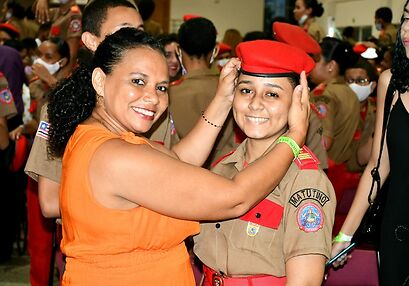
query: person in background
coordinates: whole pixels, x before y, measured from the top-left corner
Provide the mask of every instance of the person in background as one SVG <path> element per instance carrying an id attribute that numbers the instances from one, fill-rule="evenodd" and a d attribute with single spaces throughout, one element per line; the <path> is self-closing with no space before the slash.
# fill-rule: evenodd
<path id="1" fill-rule="evenodd" d="M 354 200 L 339 234 L 333 244 L 332 255 L 333 256 L 349 245 L 352 237 L 360 224 L 365 213 L 369 206 L 368 197 L 372 182 L 371 170 L 376 166 L 380 151 L 385 102 L 391 99 L 392 103 L 379 168 L 380 188 L 384 186 L 385 181 L 389 175 L 389 188 L 382 191 L 387 191 L 387 198 L 381 224 L 379 253 L 380 257 L 379 274 L 381 286 L 392 285 L 407 285 L 409 274 L 409 269 L 406 262 L 409 255 L 409 217 L 407 213 L 409 197 L 409 186 L 408 182 L 409 171 L 407 161 L 409 160 L 407 152 L 402 152 L 409 141 L 409 97 L 409 47 L 405 39 L 409 39 L 409 1 L 407 0 L 404 5 L 397 38 L 395 45 L 395 52 L 392 65 L 392 69 L 382 72 L 378 82 L 376 119 L 372 150 L 370 159 L 361 178 Z M 344 264 L 349 257 L 343 256 L 334 265 Z M 394 93 L 387 95 L 393 97 L 388 99 L 386 95 L 389 86 Z M 374 196 L 378 195 L 375 188 Z"/>
<path id="2" fill-rule="evenodd" d="M 239 43 L 243 41 L 243 38 L 240 32 L 236 29 L 230 28 L 232 29 L 227 29 L 224 34 L 222 41 L 224 43 L 231 47 L 231 56 L 234 57 L 236 56 L 235 51 L 236 47 Z"/>
<path id="3" fill-rule="evenodd" d="M 393 46 L 385 49 L 382 59 L 379 65 L 380 71 L 381 72 L 382 72 L 391 68 L 392 66 L 392 60 L 394 56 L 394 50 Z"/>
<path id="4" fill-rule="evenodd" d="M 355 30 L 354 27 L 350 26 L 346 26 L 348 27 L 345 27 L 342 33 L 342 37 L 343 41 L 348 42 L 351 46 L 355 46 L 355 45 L 357 42 L 355 34 Z"/>
<path id="5" fill-rule="evenodd" d="M 144 21 L 144 31 L 155 37 L 163 33 L 163 29 L 160 23 L 159 23 L 152 19 L 152 16 L 155 10 L 155 4 L 154 0 L 138 0 L 137 5 L 143 21 Z"/>
<path id="6" fill-rule="evenodd" d="M 5 41 L 9 40 L 18 39 L 20 35 L 20 32 L 17 27 L 16 28 L 13 24 L 7 23 L 0 23 L 0 45 L 3 45 Z"/>
<path id="7" fill-rule="evenodd" d="M 217 33 L 214 24 L 206 18 L 199 17 L 188 20 L 181 25 L 178 32 L 178 36 L 181 52 L 179 53 L 182 66 L 186 69 L 187 73 L 181 82 L 176 85 L 171 86 L 169 90 L 170 102 L 169 108 L 174 121 L 176 130 L 180 138 L 184 138 L 195 125 L 195 123 L 203 117 L 202 113 L 211 101 L 217 88 L 219 75 L 219 70 L 210 68 L 218 53 L 218 45 L 216 42 L 216 37 Z M 221 131 L 213 150 L 204 166 L 209 167 L 212 162 L 221 156 L 229 152 L 236 146 L 233 123 L 234 121 L 231 114 L 223 125 L 217 126 Z"/>
<path id="8" fill-rule="evenodd" d="M 346 180 L 347 173 L 345 162 L 352 157 L 352 146 L 354 135 L 359 123 L 360 111 L 360 105 L 356 95 L 350 87 L 346 84 L 344 77 L 345 70 L 356 62 L 358 57 L 352 50 L 348 44 L 334 38 L 326 37 L 321 41 L 321 53 L 320 58 L 310 76 L 311 81 L 318 85 L 311 93 L 311 99 L 318 116 L 321 120 L 323 129 L 323 143 L 328 155 L 328 176 L 334 186 L 335 191 L 337 195 L 337 201 L 341 201 L 344 192 L 353 185 L 356 187 L 356 182 L 351 180 Z"/>
<path id="9" fill-rule="evenodd" d="M 294 157 L 292 150 L 286 143 L 277 145 L 265 156 L 231 179 L 224 178 L 199 167 L 204 163 L 220 130 L 213 125 L 222 125 L 231 108 L 234 84 L 240 64 L 239 60 L 233 60 L 226 66 L 221 75 L 218 91 L 191 133 L 170 150 L 139 135 L 146 132 L 166 109 L 168 101 L 167 90 L 169 82 L 167 65 L 163 49 L 157 41 L 146 33 L 133 28 L 123 28 L 110 35 L 98 46 L 93 59 L 93 68 L 81 66 L 50 95 L 50 156 L 63 156 L 63 169 L 61 189 L 61 204 L 63 227 L 62 249 L 67 256 L 67 263 L 62 285 L 76 284 L 85 285 L 195 285 L 187 251 L 183 241 L 186 236 L 199 232 L 199 224 L 193 220 L 206 219 L 221 219 L 242 215 L 265 196 L 280 180 Z M 289 114 L 290 130 L 286 137 L 297 146 L 302 143 L 307 128 L 308 104 L 308 91 L 305 82 L 295 90 Z M 211 200 L 212 204 L 202 204 Z M 272 165 L 272 160 L 279 161 Z"/>
<path id="10" fill-rule="evenodd" d="M 201 223 L 201 233 L 194 237 L 194 252 L 204 264 L 204 286 L 221 285 L 320 285 L 323 279 L 325 261 L 330 258 L 331 242 L 331 233 L 336 203 L 335 194 L 330 182 L 323 171 L 319 168 L 312 152 L 304 146 L 279 184 L 265 199 L 241 217 L 229 220 Z M 264 40 L 258 40 L 238 44 L 236 53 L 241 61 L 241 68 L 235 89 L 235 96 L 233 102 L 233 113 L 236 122 L 248 138 L 233 152 L 224 157 L 211 171 L 224 177 L 231 178 L 265 156 L 279 141 L 285 140 L 288 114 L 294 89 L 301 79 L 301 84 L 307 88 L 306 73 L 310 72 L 316 64 L 303 50 L 279 42 Z"/>
<path id="11" fill-rule="evenodd" d="M 228 45 L 226 43 L 220 42 L 218 44 L 219 51 L 216 57 L 216 63 L 219 70 L 221 70 L 224 66 L 229 60 L 232 56 L 232 48 Z"/>
<path id="12" fill-rule="evenodd" d="M 307 32 L 319 43 L 326 35 L 323 29 L 316 20 L 316 17 L 321 17 L 324 12 L 324 8 L 322 7 L 322 3 L 320 3 L 316 0 L 296 0 L 294 9 L 293 14 L 295 19 L 298 23 L 300 27 L 301 27 Z"/>
<path id="13" fill-rule="evenodd" d="M 178 58 L 177 54 L 179 47 L 177 36 L 177 35 L 173 33 L 171 34 L 163 34 L 158 36 L 157 38 L 164 48 L 165 49 L 167 62 L 168 64 L 169 74 L 171 85 L 176 81 L 179 80 L 182 75 L 181 72 L 181 65 Z"/>
<path id="14" fill-rule="evenodd" d="M 36 34 L 37 34 L 39 25 L 35 22 L 28 19 L 26 13 L 26 9 L 20 4 L 15 1 L 8 3 L 8 10 L 12 16 L 6 22 L 13 25 L 18 29 L 20 33 L 19 38 L 21 40 L 27 38 L 35 38 Z"/>
<path id="15" fill-rule="evenodd" d="M 391 22 L 393 18 L 392 10 L 388 7 L 379 7 L 375 12 L 375 24 L 376 30 L 380 31 L 379 35 L 378 44 L 379 47 L 385 47 L 393 45 L 396 41 L 397 30 L 396 28 Z"/>

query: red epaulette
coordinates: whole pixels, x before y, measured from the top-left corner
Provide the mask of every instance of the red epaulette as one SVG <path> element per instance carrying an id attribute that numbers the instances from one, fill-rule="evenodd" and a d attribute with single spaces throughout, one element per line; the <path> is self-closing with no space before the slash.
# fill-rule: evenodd
<path id="1" fill-rule="evenodd" d="M 314 96 L 321 96 L 323 93 L 326 87 L 326 84 L 324 83 L 319 84 L 317 87 L 314 88 L 312 92 Z"/>
<path id="2" fill-rule="evenodd" d="M 73 13 L 80 13 L 80 9 L 79 6 L 75 5 L 73 6 L 71 6 L 70 11 Z"/>
<path id="3" fill-rule="evenodd" d="M 180 79 L 173 81 L 168 85 L 170 86 L 174 86 L 178 85 L 183 82 L 184 78 L 182 76 Z"/>
<path id="4" fill-rule="evenodd" d="M 211 168 L 213 168 L 217 165 L 224 159 L 231 155 L 232 154 L 237 150 L 235 149 L 217 159 L 211 164 Z"/>
<path id="5" fill-rule="evenodd" d="M 294 161 L 301 170 L 305 170 L 310 169 L 317 170 L 320 163 L 318 159 L 314 154 L 308 147 L 304 145 L 301 149 L 299 154 L 298 157 L 294 159 Z"/>

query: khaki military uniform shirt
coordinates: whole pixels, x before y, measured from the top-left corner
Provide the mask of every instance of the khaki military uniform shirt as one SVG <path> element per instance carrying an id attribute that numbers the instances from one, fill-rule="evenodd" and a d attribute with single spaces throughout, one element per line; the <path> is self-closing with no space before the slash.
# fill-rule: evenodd
<path id="1" fill-rule="evenodd" d="M 14 17 L 13 17 L 7 22 L 17 27 L 20 32 L 19 39 L 30 38 L 36 39 L 39 28 L 39 24 L 32 20 L 26 19 L 18 19 Z"/>
<path id="2" fill-rule="evenodd" d="M 187 74 L 180 84 L 171 86 L 169 90 L 170 100 L 169 108 L 173 118 L 177 132 L 180 138 L 184 138 L 202 116 L 202 111 L 205 111 L 207 107 L 215 95 L 219 79 L 219 73 L 212 69 L 205 69 L 191 72 Z M 213 149 L 205 166 L 209 166 L 211 162 L 234 149 L 238 144 L 235 143 L 234 132 L 234 120 L 232 114 L 230 113 L 221 131 Z M 212 128 L 216 128 L 215 127 L 208 125 Z"/>
<path id="3" fill-rule="evenodd" d="M 50 31 L 50 37 L 58 37 L 66 40 L 70 38 L 81 37 L 82 29 L 82 15 L 79 7 L 75 5 L 68 10 L 64 12 L 59 8 L 54 8 L 50 9 L 50 17 L 52 24 Z"/>
<path id="4" fill-rule="evenodd" d="M 365 106 L 361 107 L 361 112 L 360 121 L 357 129 L 355 133 L 353 142 L 352 143 L 352 149 L 353 155 L 350 159 L 346 161 L 346 165 L 349 171 L 354 172 L 363 172 L 365 168 L 365 165 L 360 165 L 358 162 L 358 155 L 357 153 L 359 148 L 367 143 L 372 137 L 375 130 L 376 105 L 376 98 L 369 98 L 366 102 Z"/>
<path id="5" fill-rule="evenodd" d="M 47 111 L 47 103 L 41 109 L 40 121 L 38 129 L 31 149 L 30 154 L 25 167 L 25 172 L 32 178 L 38 182 L 38 176 L 42 176 L 47 178 L 55 182 L 60 183 L 62 167 L 62 162 L 60 158 L 53 159 L 48 156 L 47 149 L 48 135 L 49 127 Z"/>
<path id="6" fill-rule="evenodd" d="M 332 81 L 325 86 L 320 85 L 316 89 L 312 91 L 311 99 L 314 104 L 322 123 L 324 137 L 329 137 L 332 141 L 332 145 L 327 151 L 329 159 L 333 160 L 338 164 L 344 162 L 349 159 L 352 155 L 351 145 L 353 140 L 354 134 L 358 127 L 360 114 L 360 104 L 354 92 L 347 86 L 343 80 L 340 79 Z"/>
<path id="7" fill-rule="evenodd" d="M 322 135 L 323 131 L 322 124 L 316 113 L 315 114 L 314 109 L 310 114 L 309 121 L 309 125 L 306 139 L 305 143 L 308 147 L 315 155 L 318 159 L 320 163 L 320 167 L 323 169 L 328 169 L 328 157 L 327 152 L 324 147 L 322 141 Z"/>
<path id="8" fill-rule="evenodd" d="M 323 29 L 319 23 L 317 22 L 315 18 L 311 18 L 306 26 L 306 30 L 319 44 L 321 41 L 326 35 Z"/>
<path id="9" fill-rule="evenodd" d="M 397 33 L 397 29 L 394 24 L 388 23 L 390 24 L 387 24 L 384 30 L 384 31 L 381 32 L 379 36 L 379 46 L 384 47 L 393 46 L 396 41 Z"/>
<path id="10" fill-rule="evenodd" d="M 8 84 L 7 80 L 4 75 L 0 72 L 0 117 L 6 117 L 4 118 L 9 119 L 11 118 L 17 114 L 17 112 L 12 94 L 9 88 L 8 89 Z"/>
<path id="11" fill-rule="evenodd" d="M 173 146 L 180 141 L 180 139 L 176 131 L 172 116 L 169 111 L 168 108 L 161 116 L 155 124 L 151 127 L 150 131 L 143 135 L 153 141 L 157 142 L 163 145 L 169 149 Z"/>
<path id="12" fill-rule="evenodd" d="M 290 167 L 280 184 L 261 202 L 246 214 L 240 218 L 218 222 L 202 223 L 200 234 L 194 237 L 194 252 L 204 264 L 218 272 L 222 272 L 227 275 L 244 275 L 267 274 L 279 277 L 285 276 L 285 264 L 290 258 L 302 255 L 313 254 L 321 254 L 329 259 L 331 251 L 331 233 L 333 225 L 336 202 L 335 194 L 332 186 L 325 174 L 314 162 L 308 152 L 304 150 Z M 234 153 L 219 163 L 212 171 L 228 178 L 232 178 L 244 168 L 245 161 L 246 139 Z"/>

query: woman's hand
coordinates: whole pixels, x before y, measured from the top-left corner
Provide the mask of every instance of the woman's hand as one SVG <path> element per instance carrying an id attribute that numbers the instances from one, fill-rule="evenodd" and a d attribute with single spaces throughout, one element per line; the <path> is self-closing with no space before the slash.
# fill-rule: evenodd
<path id="1" fill-rule="evenodd" d="M 347 247 L 349 246 L 351 242 L 333 242 L 331 254 L 331 258 L 335 256 Z M 353 257 L 349 254 L 344 254 L 333 263 L 332 265 L 336 268 L 345 264 L 349 258 Z"/>
<path id="2" fill-rule="evenodd" d="M 19 126 L 10 132 L 9 133 L 9 138 L 14 141 L 17 141 L 19 139 L 23 132 L 24 128 L 24 127 L 25 126 L 21 125 Z"/>
<path id="3" fill-rule="evenodd" d="M 305 72 L 303 71 L 300 76 L 300 84 L 295 88 L 293 93 L 292 102 L 289 112 L 288 117 L 289 133 L 290 137 L 296 141 L 299 146 L 303 146 L 307 132 L 308 128 L 309 118 L 310 113 L 309 90 Z"/>
<path id="4" fill-rule="evenodd" d="M 43 65 L 39 64 L 34 64 L 33 66 L 32 64 L 32 69 L 33 73 L 39 77 L 39 79 L 46 83 L 49 87 L 53 87 L 56 84 L 57 80 L 54 76 L 50 74 L 48 70 Z"/>
<path id="5" fill-rule="evenodd" d="M 34 3 L 33 8 L 35 15 L 36 18 L 39 23 L 42 24 L 50 21 L 49 17 L 48 0 L 38 0 Z"/>
<path id="6" fill-rule="evenodd" d="M 219 79 L 218 90 L 217 88 L 216 96 L 221 96 L 225 98 L 232 104 L 234 96 L 234 92 L 241 64 L 240 60 L 237 58 L 231 58 L 221 71 Z"/>

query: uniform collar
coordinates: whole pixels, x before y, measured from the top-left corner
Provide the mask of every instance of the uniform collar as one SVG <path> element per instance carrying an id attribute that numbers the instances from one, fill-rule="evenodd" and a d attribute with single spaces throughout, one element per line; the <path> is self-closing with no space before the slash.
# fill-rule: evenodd
<path id="1" fill-rule="evenodd" d="M 200 76 L 217 76 L 219 75 L 218 71 L 217 71 L 213 69 L 204 68 L 204 69 L 195 70 L 187 73 L 185 76 L 185 79 L 192 78 Z"/>

